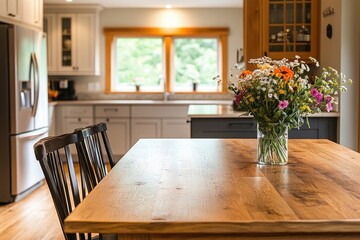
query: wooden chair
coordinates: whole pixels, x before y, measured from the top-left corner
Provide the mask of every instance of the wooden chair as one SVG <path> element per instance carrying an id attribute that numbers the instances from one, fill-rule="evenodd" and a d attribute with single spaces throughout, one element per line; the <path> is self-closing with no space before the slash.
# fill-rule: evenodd
<path id="1" fill-rule="evenodd" d="M 93 125 L 87 127 L 75 130 L 75 133 L 82 135 L 83 140 L 76 144 L 78 153 L 79 161 L 83 163 L 82 165 L 85 169 L 84 174 L 88 174 L 84 178 L 89 192 L 105 177 L 108 172 L 106 164 L 106 159 L 110 164 L 110 168 L 114 167 L 116 163 L 115 163 L 110 144 L 106 131 L 107 131 L 107 127 L 105 123 L 101 123 Z M 105 149 L 106 154 L 103 153 Z"/>
<path id="2" fill-rule="evenodd" d="M 84 234 L 80 234 L 64 233 L 64 220 L 86 196 L 87 192 L 84 188 L 84 184 L 81 184 L 82 181 L 77 179 L 70 148 L 71 145 L 76 144 L 82 141 L 82 135 L 78 133 L 71 133 L 58 136 L 43 138 L 34 145 L 34 150 L 36 157 L 40 164 L 42 169 L 52 197 L 64 235 L 67 240 L 85 239 L 102 239 L 102 235 L 99 235 L 93 238 L 90 233 Z M 82 164 L 79 159 L 80 171 L 83 173 Z M 80 177 L 83 181 L 83 176 Z"/>

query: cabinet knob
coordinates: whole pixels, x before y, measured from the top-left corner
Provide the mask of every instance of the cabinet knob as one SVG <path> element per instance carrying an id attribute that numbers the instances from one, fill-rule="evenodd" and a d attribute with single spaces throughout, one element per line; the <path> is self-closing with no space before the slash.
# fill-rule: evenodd
<path id="1" fill-rule="evenodd" d="M 110 122 L 110 119 L 108 118 L 106 118 L 106 122 Z"/>
<path id="2" fill-rule="evenodd" d="M 9 13 L 8 16 L 12 17 L 16 17 L 16 15 L 15 14 Z"/>
<path id="3" fill-rule="evenodd" d="M 81 118 L 78 118 L 78 122 L 81 122 Z"/>

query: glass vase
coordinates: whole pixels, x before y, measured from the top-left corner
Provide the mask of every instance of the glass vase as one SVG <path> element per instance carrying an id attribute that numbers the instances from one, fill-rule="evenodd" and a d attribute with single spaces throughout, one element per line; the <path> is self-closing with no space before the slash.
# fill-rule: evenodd
<path id="1" fill-rule="evenodd" d="M 257 123 L 257 163 L 261 165 L 283 165 L 287 164 L 288 160 L 288 127 L 286 124 L 274 123 Z"/>

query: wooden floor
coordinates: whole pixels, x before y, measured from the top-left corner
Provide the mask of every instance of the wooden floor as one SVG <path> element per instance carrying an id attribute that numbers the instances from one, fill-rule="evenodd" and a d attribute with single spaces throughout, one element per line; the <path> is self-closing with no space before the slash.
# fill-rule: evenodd
<path id="1" fill-rule="evenodd" d="M 4 239 L 9 240 L 64 240 L 64 238 L 52 199 L 45 180 L 44 180 L 41 186 L 22 199 L 17 202 L 0 206 L 0 240 Z M 78 177 L 79 175 L 79 170 L 77 164 L 75 167 Z"/>
<path id="2" fill-rule="evenodd" d="M 44 180 L 42 185 L 24 198 L 17 202 L 5 205 L 0 205 L 0 239 L 15 240 L 50 240 L 64 239 L 60 224 L 57 217 L 55 208 L 54 208 L 50 193 Z"/>

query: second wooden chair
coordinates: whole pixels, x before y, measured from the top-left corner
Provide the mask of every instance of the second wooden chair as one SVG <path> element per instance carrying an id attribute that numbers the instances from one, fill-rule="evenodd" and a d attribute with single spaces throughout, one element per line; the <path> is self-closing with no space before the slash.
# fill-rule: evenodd
<path id="1" fill-rule="evenodd" d="M 89 193 L 105 176 L 109 170 L 107 169 L 106 162 L 109 162 L 111 168 L 115 166 L 115 162 L 110 145 L 110 143 L 106 131 L 107 131 L 107 127 L 105 123 L 101 123 L 79 129 L 75 129 L 75 133 L 82 134 L 83 140 L 77 143 L 77 149 L 78 153 L 79 161 L 83 163 L 82 167 L 85 169 L 84 174 L 88 174 L 84 177 Z"/>

